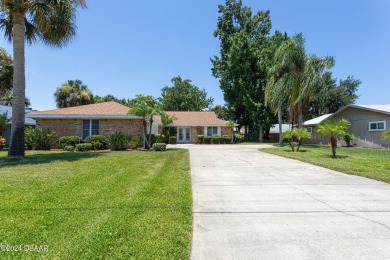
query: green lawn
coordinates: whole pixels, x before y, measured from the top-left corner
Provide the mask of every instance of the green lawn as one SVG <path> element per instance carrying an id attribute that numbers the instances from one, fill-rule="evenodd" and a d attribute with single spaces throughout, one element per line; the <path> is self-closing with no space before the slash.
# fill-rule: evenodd
<path id="1" fill-rule="evenodd" d="M 23 161 L 6 160 L 6 152 L 0 152 L 0 247 L 0 259 L 8 258 L 80 259 L 189 259 L 192 228 L 192 200 L 189 170 L 189 155 L 187 150 L 173 149 L 166 152 L 92 152 L 88 153 L 54 152 L 30 152 Z M 48 252 L 24 252 L 25 245 L 48 246 Z M 4 245 L 22 246 L 22 252 L 5 252 Z"/>
<path id="2" fill-rule="evenodd" d="M 337 148 L 337 159 L 331 158 L 331 147 L 327 146 L 307 145 L 301 148 L 301 152 L 292 152 L 289 146 L 287 146 L 280 148 L 262 148 L 261 151 L 279 155 L 286 157 L 295 159 L 321 166 L 331 169 L 346 173 L 370 178 L 385 182 L 390 183 L 390 150 L 361 148 L 353 148 L 341 147 Z"/>

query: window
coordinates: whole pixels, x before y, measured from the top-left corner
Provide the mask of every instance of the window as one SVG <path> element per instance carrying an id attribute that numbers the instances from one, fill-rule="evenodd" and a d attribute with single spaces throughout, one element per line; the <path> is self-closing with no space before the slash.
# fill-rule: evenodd
<path id="1" fill-rule="evenodd" d="M 386 122 L 384 121 L 378 121 L 376 122 L 369 122 L 369 131 L 384 131 L 386 128 Z"/>
<path id="2" fill-rule="evenodd" d="M 212 136 L 214 134 L 218 134 L 218 127 L 207 127 L 207 136 Z"/>
<path id="3" fill-rule="evenodd" d="M 87 136 L 94 135 L 99 135 L 99 120 L 83 120 L 82 138 L 82 140 L 85 140 Z"/>
<path id="4" fill-rule="evenodd" d="M 306 130 L 310 133 L 312 133 L 312 127 L 307 127 Z"/>

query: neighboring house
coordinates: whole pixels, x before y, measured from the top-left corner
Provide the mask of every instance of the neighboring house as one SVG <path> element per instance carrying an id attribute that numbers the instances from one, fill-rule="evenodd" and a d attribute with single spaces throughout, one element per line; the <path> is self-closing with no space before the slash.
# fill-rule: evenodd
<path id="1" fill-rule="evenodd" d="M 279 124 L 274 124 L 270 129 L 269 136 L 270 140 L 275 140 L 273 141 L 279 140 Z M 291 129 L 291 124 L 282 124 L 282 132 L 283 134 L 286 130 Z"/>
<path id="2" fill-rule="evenodd" d="M 328 114 L 321 116 L 304 122 L 303 126 L 312 134 L 312 138 L 310 139 L 305 139 L 304 143 L 307 144 L 326 144 L 330 143 L 330 139 L 329 136 L 324 136 L 316 131 L 315 129 L 317 125 L 329 118 L 333 114 Z"/>
<path id="3" fill-rule="evenodd" d="M 177 143 L 187 143 L 196 142 L 198 139 L 198 135 L 211 136 L 214 134 L 223 135 L 227 135 L 232 138 L 233 130 L 231 127 L 227 127 L 226 125 L 229 121 L 222 120 L 217 118 L 215 112 L 191 111 L 166 111 L 167 114 L 176 118 L 172 124 L 167 126 L 176 128 L 177 136 Z M 156 125 L 161 125 L 160 118 L 156 115 Z"/>
<path id="4" fill-rule="evenodd" d="M 44 128 L 49 128 L 55 131 L 58 137 L 65 136 L 80 136 L 83 140 L 90 135 L 108 135 L 118 131 L 129 133 L 134 137 L 143 134 L 143 127 L 142 118 L 138 116 L 128 114 L 130 108 L 116 102 L 113 101 L 101 103 L 37 112 L 29 113 L 27 116 L 36 120 L 36 126 Z M 224 126 L 227 122 L 217 118 L 214 112 L 167 112 L 168 114 L 173 115 L 177 118 L 174 123 L 168 126 L 177 128 L 177 142 L 193 142 L 197 140 L 197 135 L 211 135 L 215 133 L 221 135 L 232 135 L 232 130 Z M 152 128 L 152 133 L 158 133 L 161 123 L 158 116 L 155 116 Z M 58 143 L 54 143 L 54 147 L 58 147 Z"/>
<path id="5" fill-rule="evenodd" d="M 350 123 L 349 131 L 353 133 L 355 137 L 351 144 L 361 147 L 380 148 L 390 148 L 390 140 L 381 138 L 383 133 L 390 125 L 390 105 L 349 105 L 332 114 L 325 118 L 309 120 L 304 123 L 304 127 L 312 127 L 313 131 L 313 139 L 305 141 L 307 143 L 319 143 L 328 144 L 330 139 L 319 134 L 314 130 L 314 127 L 326 119 L 331 117 L 336 120 L 343 119 L 347 119 Z M 313 120 L 317 121 L 313 125 Z M 341 144 L 345 144 L 342 141 Z"/>
<path id="6" fill-rule="evenodd" d="M 0 129 L 0 136 L 4 137 L 6 139 L 6 143 L 5 147 L 8 147 L 9 145 L 11 130 L 11 125 L 8 125 L 4 130 Z M 0 113 L 3 114 L 7 114 L 8 119 L 11 121 L 12 113 L 12 106 L 0 105 Z M 28 126 L 34 126 L 36 125 L 36 121 L 34 119 L 26 117 L 25 120 L 25 125 Z M 30 108 L 26 108 L 24 112 L 29 113 L 33 111 L 35 111 Z"/>

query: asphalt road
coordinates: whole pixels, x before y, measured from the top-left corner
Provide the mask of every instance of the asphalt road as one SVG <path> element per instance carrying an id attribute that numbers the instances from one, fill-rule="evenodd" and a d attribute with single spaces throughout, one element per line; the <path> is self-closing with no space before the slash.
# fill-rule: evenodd
<path id="1" fill-rule="evenodd" d="M 189 145 L 191 160 L 191 168 L 193 195 L 194 226 L 191 259 L 390 259 L 390 185 L 365 178 L 344 174 L 308 164 L 264 153 L 257 151 L 260 146 L 252 145 Z"/>

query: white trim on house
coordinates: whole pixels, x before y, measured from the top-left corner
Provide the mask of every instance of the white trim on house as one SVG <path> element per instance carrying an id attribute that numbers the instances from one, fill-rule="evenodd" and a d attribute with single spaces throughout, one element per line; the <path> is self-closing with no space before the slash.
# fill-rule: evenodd
<path id="1" fill-rule="evenodd" d="M 217 133 L 220 137 L 221 135 L 221 127 L 216 125 L 211 125 L 209 126 L 204 126 L 204 136 L 208 136 L 208 127 L 217 127 Z"/>
<path id="2" fill-rule="evenodd" d="M 386 129 L 386 121 L 372 121 L 374 122 L 369 122 L 369 131 L 372 132 L 385 131 Z M 384 127 L 380 129 L 378 129 L 378 125 L 381 124 L 382 122 Z M 371 126 L 372 124 L 376 124 L 377 129 L 376 127 L 376 129 L 372 129 Z"/>
<path id="3" fill-rule="evenodd" d="M 191 127 L 186 126 L 184 127 L 178 127 L 177 130 L 177 138 L 176 136 L 177 143 L 185 143 L 192 142 L 192 138 Z M 184 130 L 183 131 L 183 140 L 180 140 L 179 137 L 180 129 Z M 189 130 L 189 140 L 187 140 L 186 136 L 187 134 L 187 130 Z"/>

